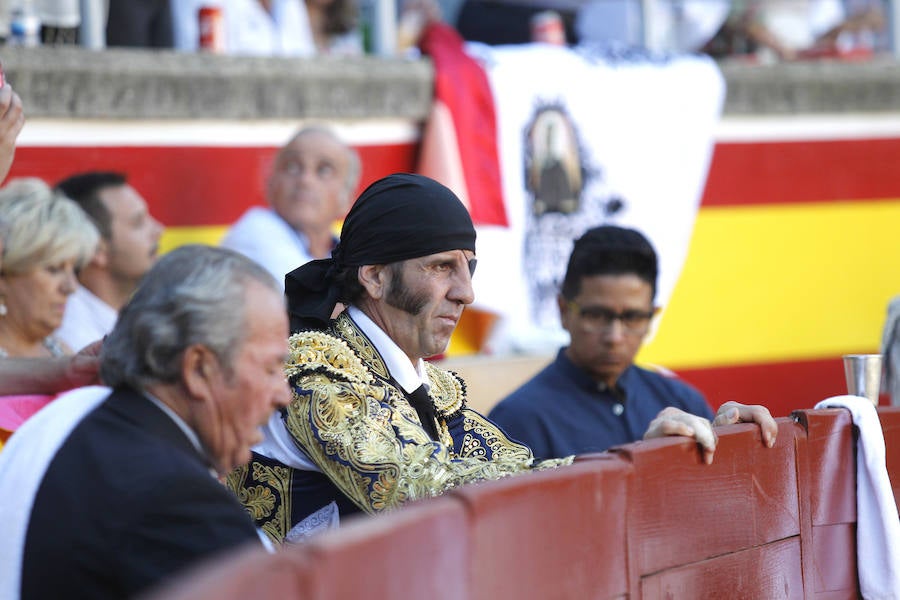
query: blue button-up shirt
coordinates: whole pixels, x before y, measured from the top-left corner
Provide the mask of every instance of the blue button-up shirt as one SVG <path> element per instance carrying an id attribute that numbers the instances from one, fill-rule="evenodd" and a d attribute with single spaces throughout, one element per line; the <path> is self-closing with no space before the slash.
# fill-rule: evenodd
<path id="1" fill-rule="evenodd" d="M 549 458 L 603 451 L 613 446 L 632 442 L 642 438 L 651 421 L 665 407 L 672 406 L 711 420 L 714 414 L 701 393 L 683 381 L 632 365 L 622 373 L 613 390 L 597 382 L 570 361 L 562 349 L 554 361 L 533 378 L 494 407 L 488 416 L 512 438 L 530 446 L 536 458 Z"/>

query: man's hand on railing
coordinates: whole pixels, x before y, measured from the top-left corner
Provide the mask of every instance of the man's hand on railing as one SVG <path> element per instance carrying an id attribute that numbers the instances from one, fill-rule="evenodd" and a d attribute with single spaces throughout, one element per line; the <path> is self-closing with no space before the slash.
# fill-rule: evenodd
<path id="1" fill-rule="evenodd" d="M 778 428 L 776 423 L 770 412 L 765 406 L 757 405 L 746 405 L 732 401 L 728 401 L 720 406 L 713 422 L 713 426 L 741 423 L 756 423 L 760 426 L 762 438 L 767 447 L 773 447 L 776 440 Z"/>
<path id="2" fill-rule="evenodd" d="M 717 437 L 713 429 L 714 426 L 746 422 L 756 422 L 760 427 L 763 441 L 768 448 L 774 446 L 777 434 L 777 425 L 768 410 L 764 406 L 754 405 L 745 405 L 731 401 L 722 405 L 717 412 L 715 419 L 712 424 L 706 419 L 686 412 L 674 407 L 668 407 L 662 410 L 650 424 L 644 436 L 644 440 L 668 436 L 683 436 L 695 438 L 703 453 L 703 461 L 711 465 L 717 443 Z"/>

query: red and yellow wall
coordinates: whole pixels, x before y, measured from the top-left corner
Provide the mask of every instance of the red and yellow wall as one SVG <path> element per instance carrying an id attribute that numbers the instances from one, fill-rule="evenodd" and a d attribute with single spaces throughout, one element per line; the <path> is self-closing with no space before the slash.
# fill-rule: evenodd
<path id="1" fill-rule="evenodd" d="M 703 389 L 713 405 L 729 400 L 767 404 L 778 416 L 813 404 L 822 398 L 846 392 L 840 355 L 847 353 L 878 352 L 888 301 L 900 292 L 900 120 L 890 117 L 835 116 L 830 118 L 802 118 L 727 120 L 722 123 L 686 264 L 657 334 L 639 359 L 666 365 Z"/>
<path id="2" fill-rule="evenodd" d="M 715 407 L 727 400 L 766 404 L 777 416 L 845 391 L 840 354 L 878 351 L 888 300 L 900 292 L 900 116 L 834 116 L 830 117 L 726 119 L 721 123 L 709 176 L 686 264 L 656 335 L 641 353 L 638 360 L 665 365 L 701 388 Z M 159 121 L 90 122 L 43 120 L 30 121 L 23 132 L 11 176 L 38 176 L 52 183 L 71 173 L 95 168 L 125 171 L 133 184 L 147 199 L 152 213 L 168 227 L 163 239 L 164 251 L 188 242 L 216 243 L 228 225 L 250 205 L 265 203 L 261 193 L 273 153 L 300 123 Z M 359 150 L 364 167 L 359 189 L 387 173 L 414 170 L 419 138 L 418 124 L 401 120 L 332 123 L 339 135 Z"/>

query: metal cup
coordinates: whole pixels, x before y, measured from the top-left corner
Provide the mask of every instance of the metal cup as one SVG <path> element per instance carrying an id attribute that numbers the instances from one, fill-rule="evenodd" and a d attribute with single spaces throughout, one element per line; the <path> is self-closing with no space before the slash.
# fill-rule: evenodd
<path id="1" fill-rule="evenodd" d="M 882 356 L 878 354 L 850 354 L 843 357 L 844 370 L 848 394 L 865 397 L 869 399 L 876 407 L 878 404 L 882 372 Z"/>

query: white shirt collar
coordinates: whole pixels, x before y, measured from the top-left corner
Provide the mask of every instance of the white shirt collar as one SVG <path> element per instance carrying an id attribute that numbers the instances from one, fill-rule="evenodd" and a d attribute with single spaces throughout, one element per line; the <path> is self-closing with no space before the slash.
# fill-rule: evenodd
<path id="1" fill-rule="evenodd" d="M 420 358 L 414 366 L 399 346 L 377 325 L 362 311 L 354 306 L 350 306 L 347 313 L 373 344 L 383 359 L 391 376 L 402 387 L 405 392 L 410 393 L 423 384 L 429 389 L 430 383 L 426 374 L 424 361 Z"/>

